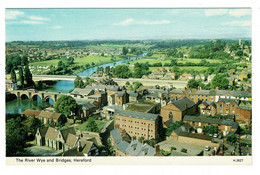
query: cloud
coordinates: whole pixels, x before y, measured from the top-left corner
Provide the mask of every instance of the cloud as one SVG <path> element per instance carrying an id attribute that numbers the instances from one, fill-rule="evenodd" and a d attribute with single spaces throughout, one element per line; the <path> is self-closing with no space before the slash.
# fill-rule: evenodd
<path id="1" fill-rule="evenodd" d="M 134 20 L 132 18 L 128 18 L 130 19 L 127 19 L 121 22 L 114 24 L 117 25 L 122 25 L 123 26 L 131 24 Z"/>
<path id="2" fill-rule="evenodd" d="M 251 21 L 230 21 L 232 22 L 228 22 L 221 24 L 224 25 L 239 26 L 246 27 L 251 26 Z"/>
<path id="3" fill-rule="evenodd" d="M 23 16 L 24 14 L 24 12 L 15 10 L 16 11 L 6 11 L 5 15 L 5 19 L 15 19 L 20 16 Z"/>
<path id="4" fill-rule="evenodd" d="M 62 26 L 58 25 L 54 26 L 52 26 L 52 29 L 59 29 L 64 28 Z"/>
<path id="5" fill-rule="evenodd" d="M 24 20 L 17 23 L 26 24 L 45 24 L 41 21 L 37 21 L 29 20 Z"/>
<path id="6" fill-rule="evenodd" d="M 160 21 L 138 21 L 136 22 L 137 24 L 150 25 L 165 24 L 167 24 L 172 23 L 168 20 L 162 20 Z"/>
<path id="7" fill-rule="evenodd" d="M 32 20 L 45 21 L 51 20 L 50 19 L 37 16 L 29 16 L 28 18 Z"/>
<path id="8" fill-rule="evenodd" d="M 140 20 L 139 22 L 137 19 L 137 21 L 131 18 L 127 19 L 121 22 L 117 23 L 114 24 L 117 25 L 125 26 L 133 24 L 144 25 L 154 25 L 163 24 L 167 24 L 172 23 L 168 20 L 152 21 L 144 21 Z"/>
<path id="9" fill-rule="evenodd" d="M 208 9 L 206 10 L 205 11 L 205 15 L 208 16 L 214 16 L 223 15 L 227 13 L 229 11 L 226 9 Z"/>
<path id="10" fill-rule="evenodd" d="M 231 16 L 239 17 L 249 15 L 251 15 L 251 9 L 238 9 L 234 10 L 230 10 L 229 13 Z"/>

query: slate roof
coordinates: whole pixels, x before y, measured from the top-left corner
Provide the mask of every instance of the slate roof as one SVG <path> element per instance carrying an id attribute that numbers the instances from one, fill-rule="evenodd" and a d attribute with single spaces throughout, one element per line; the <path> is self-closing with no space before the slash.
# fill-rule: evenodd
<path id="1" fill-rule="evenodd" d="M 207 116 L 202 115 L 198 116 L 193 116 L 185 115 L 183 119 L 183 121 L 190 121 L 199 122 L 206 123 L 215 124 L 226 125 L 231 126 L 235 129 L 238 128 L 238 124 L 236 122 L 229 120 L 215 118 L 211 118 Z"/>
<path id="2" fill-rule="evenodd" d="M 55 113 L 46 111 L 41 111 L 39 115 L 39 117 L 51 119 L 59 119 L 59 117 L 63 114 L 59 113 Z"/>
<path id="3" fill-rule="evenodd" d="M 194 102 L 185 97 L 183 98 L 178 100 L 171 103 L 174 105 L 179 109 L 182 111 L 186 110 L 185 107 L 186 103 L 187 104 L 187 108 L 190 108 L 194 106 L 196 104 Z"/>
<path id="4" fill-rule="evenodd" d="M 58 130 L 54 129 L 56 128 L 49 127 L 46 133 L 46 136 L 45 137 L 49 139 L 53 140 L 57 137 L 58 133 Z"/>
<path id="5" fill-rule="evenodd" d="M 74 134 L 69 133 L 67 138 L 66 145 L 71 146 L 69 147 L 74 147 L 75 143 L 76 143 L 77 139 L 76 135 L 72 135 Z"/>
<path id="6" fill-rule="evenodd" d="M 239 104 L 240 105 L 236 107 L 238 108 L 244 109 L 247 110 L 252 110 L 252 103 L 248 101 L 241 101 L 241 103 Z"/>
<path id="7" fill-rule="evenodd" d="M 47 127 L 41 127 L 43 128 L 39 128 L 40 135 L 43 137 L 45 137 L 46 134 L 48 129 Z"/>
<path id="8" fill-rule="evenodd" d="M 114 140 L 117 146 L 122 140 L 121 137 L 121 134 L 119 133 L 117 128 L 115 129 L 110 132 L 112 137 L 113 137 Z"/>
<path id="9" fill-rule="evenodd" d="M 181 132 L 189 132 L 192 128 L 192 126 L 188 123 L 186 123 L 184 124 L 178 128 L 173 131 L 177 134 L 179 134 Z"/>
<path id="10" fill-rule="evenodd" d="M 115 110 L 115 115 L 124 116 L 134 118 L 142 119 L 147 120 L 151 120 L 155 121 L 159 115 L 157 114 L 144 113 L 140 112 L 131 111 L 121 110 Z"/>
<path id="11" fill-rule="evenodd" d="M 229 104 L 233 102 L 237 103 L 238 105 L 239 101 L 240 100 L 234 99 L 230 99 L 220 98 L 218 102 L 223 102 L 225 104 Z"/>
<path id="12" fill-rule="evenodd" d="M 94 108 L 96 108 L 96 106 L 89 102 L 82 102 L 84 103 L 78 102 L 80 103 L 77 103 L 81 105 L 83 110 L 88 110 Z"/>
<path id="13" fill-rule="evenodd" d="M 67 140 L 69 133 L 75 135 L 76 135 L 75 129 L 73 127 L 69 127 L 71 128 L 68 128 L 60 130 L 61 133 L 65 141 L 66 140 Z"/>
<path id="14" fill-rule="evenodd" d="M 194 138 L 198 139 L 207 140 L 211 141 L 212 139 L 213 138 L 207 135 L 204 135 L 193 133 L 183 131 L 179 131 L 178 134 L 178 136 L 180 136 Z"/>
<path id="15" fill-rule="evenodd" d="M 136 140 L 133 140 L 128 146 L 126 150 L 126 152 L 132 156 L 154 156 L 155 154 L 156 153 L 154 148 L 147 144 L 141 145 L 143 144 Z"/>
<path id="16" fill-rule="evenodd" d="M 120 86 L 108 85 L 101 85 L 91 86 L 89 85 L 84 88 L 86 89 L 99 89 L 106 90 L 104 89 L 108 90 L 115 91 L 122 89 L 121 88 Z"/>
<path id="17" fill-rule="evenodd" d="M 121 141 L 116 147 L 116 148 L 124 153 L 126 153 L 126 150 L 129 145 L 130 144 L 125 141 Z"/>
<path id="18" fill-rule="evenodd" d="M 88 95 L 93 94 L 93 89 L 89 89 L 83 88 L 85 89 L 80 88 L 76 88 L 70 93 L 73 94 Z"/>
<path id="19" fill-rule="evenodd" d="M 180 89 L 174 89 L 170 91 L 170 93 L 183 94 L 183 91 Z"/>
<path id="20" fill-rule="evenodd" d="M 21 113 L 22 114 L 28 116 L 39 116 L 39 115 L 41 112 L 42 111 L 34 110 L 27 110 Z"/>
<path id="21" fill-rule="evenodd" d="M 81 150 L 80 148 L 80 152 L 87 154 L 88 154 L 91 148 L 94 143 L 90 141 L 80 140 L 82 148 Z"/>
<path id="22" fill-rule="evenodd" d="M 137 97 L 138 95 L 138 93 L 136 93 L 132 92 L 134 93 L 129 93 L 129 96 L 132 97 Z"/>
<path id="23" fill-rule="evenodd" d="M 121 97 L 124 96 L 125 92 L 123 91 L 118 91 L 114 93 L 118 95 L 117 96 Z"/>

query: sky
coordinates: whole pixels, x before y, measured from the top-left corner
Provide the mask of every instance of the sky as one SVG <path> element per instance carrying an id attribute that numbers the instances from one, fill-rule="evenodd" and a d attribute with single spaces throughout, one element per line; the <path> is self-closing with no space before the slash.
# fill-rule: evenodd
<path id="1" fill-rule="evenodd" d="M 99 40 L 110 39 L 121 40 L 125 39 L 134 40 L 161 39 L 210 39 L 233 38 L 251 38 L 251 9 L 203 9 L 6 9 L 5 15 L 6 29 L 6 41 L 24 41 L 77 40 Z"/>

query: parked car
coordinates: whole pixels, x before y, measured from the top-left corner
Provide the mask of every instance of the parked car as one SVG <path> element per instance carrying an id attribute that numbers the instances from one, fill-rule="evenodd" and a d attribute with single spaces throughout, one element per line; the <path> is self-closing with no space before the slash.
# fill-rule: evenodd
<path id="1" fill-rule="evenodd" d="M 218 134 L 216 133 L 212 136 L 215 138 L 219 137 L 218 136 Z"/>

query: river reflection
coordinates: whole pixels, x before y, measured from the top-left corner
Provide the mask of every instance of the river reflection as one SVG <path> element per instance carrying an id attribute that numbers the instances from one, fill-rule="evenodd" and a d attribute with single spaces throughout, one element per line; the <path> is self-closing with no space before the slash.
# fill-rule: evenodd
<path id="1" fill-rule="evenodd" d="M 51 98 L 49 102 L 42 101 L 39 99 L 36 100 L 38 101 L 35 101 L 27 99 L 19 100 L 20 99 L 16 99 L 6 103 L 6 114 L 16 113 L 20 113 L 28 109 L 35 110 L 43 110 L 45 108 L 50 106 L 54 104 L 54 102 Z"/>

